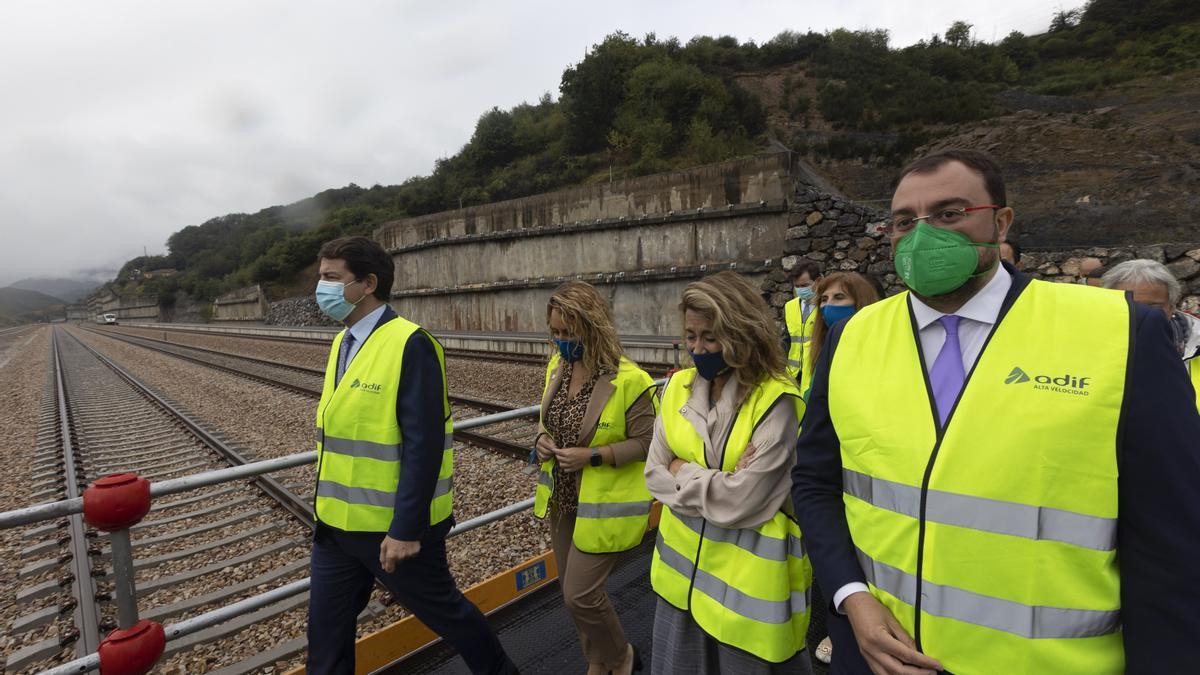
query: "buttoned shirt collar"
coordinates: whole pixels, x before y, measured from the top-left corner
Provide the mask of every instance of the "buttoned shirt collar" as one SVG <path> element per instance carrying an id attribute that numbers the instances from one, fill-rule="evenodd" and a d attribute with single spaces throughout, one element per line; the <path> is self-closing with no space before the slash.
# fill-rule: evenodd
<path id="1" fill-rule="evenodd" d="M 356 347 L 362 344 L 370 335 L 387 307 L 386 302 L 374 310 L 361 318 L 346 330 L 355 338 L 354 346 Z"/>
<path id="2" fill-rule="evenodd" d="M 971 298 L 953 314 L 966 319 L 990 325 L 995 324 L 1012 284 L 1012 276 L 1002 265 L 998 265 L 996 272 L 983 289 Z M 914 295 L 910 294 L 915 319 L 919 330 L 923 330 L 947 314 L 929 307 Z"/>

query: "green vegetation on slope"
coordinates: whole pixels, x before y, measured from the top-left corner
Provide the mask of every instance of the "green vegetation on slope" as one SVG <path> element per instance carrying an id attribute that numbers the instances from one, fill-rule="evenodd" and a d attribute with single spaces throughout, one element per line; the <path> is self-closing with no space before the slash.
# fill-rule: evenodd
<path id="1" fill-rule="evenodd" d="M 168 240 L 169 255 L 130 259 L 117 276 L 118 288 L 158 294 L 163 305 L 173 304 L 176 290 L 205 300 L 250 282 L 286 283 L 311 264 L 322 241 L 345 234 L 365 234 L 388 220 L 515 198 L 597 180 L 633 176 L 747 155 L 762 147 L 768 132 L 765 103 L 738 85 L 735 77 L 799 64 L 816 84 L 815 98 L 789 80 L 784 89 L 783 109 L 806 128 L 815 112 L 835 131 L 824 143 L 808 146 L 803 138 L 784 138 L 801 150 L 827 157 L 881 156 L 891 163 L 902 161 L 938 127 L 983 119 L 998 113 L 995 94 L 1012 87 L 1045 94 L 1080 94 L 1146 74 L 1165 74 L 1200 65 L 1200 4 L 1192 0 L 1092 0 L 1083 10 L 1059 11 L 1048 33 L 1032 37 L 1013 33 L 994 45 L 973 40 L 971 24 L 958 20 L 943 34 L 902 49 L 889 48 L 887 31 L 834 31 L 828 34 L 783 32 L 762 45 L 726 37 L 697 37 L 685 44 L 651 34 L 640 40 L 619 32 L 609 36 L 563 73 L 558 102 L 545 95 L 536 103 L 484 112 L 467 144 L 455 155 L 437 161 L 431 175 L 411 178 L 398 185 L 331 189 L 292 205 L 218 217 L 175 233 Z M 133 271 L 175 267 L 180 274 L 140 281 Z M 868 136 L 886 133 L 895 140 L 883 147 Z"/>

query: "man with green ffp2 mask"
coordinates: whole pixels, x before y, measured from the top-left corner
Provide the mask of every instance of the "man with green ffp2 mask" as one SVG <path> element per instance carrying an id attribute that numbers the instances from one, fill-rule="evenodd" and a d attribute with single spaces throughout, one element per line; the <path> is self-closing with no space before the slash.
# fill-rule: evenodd
<path id="1" fill-rule="evenodd" d="M 997 248 L 1013 221 L 999 167 L 987 154 L 949 149 L 920 159 L 903 170 L 893 197 L 890 230 L 897 270 L 910 290 L 869 306 L 832 328 L 816 365 L 793 474 L 793 501 L 817 581 L 833 597 L 827 626 L 834 644 L 832 674 L 915 674 L 1192 672 L 1195 636 L 1200 634 L 1200 590 L 1191 571 L 1200 554 L 1199 452 L 1200 420 L 1164 314 L 1106 290 L 1036 280 L 999 261 Z"/>

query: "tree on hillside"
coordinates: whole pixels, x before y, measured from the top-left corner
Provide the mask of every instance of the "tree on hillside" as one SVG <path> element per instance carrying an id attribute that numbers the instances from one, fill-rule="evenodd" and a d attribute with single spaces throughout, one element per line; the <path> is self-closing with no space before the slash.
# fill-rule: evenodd
<path id="1" fill-rule="evenodd" d="M 626 76 L 648 56 L 640 48 L 637 40 L 622 32 L 617 32 L 608 36 L 602 43 L 595 45 L 583 61 L 566 69 L 562 76 L 560 88 L 567 125 L 566 131 L 569 148 L 575 152 L 585 153 L 601 149 L 619 107 L 625 96 Z"/>
<path id="2" fill-rule="evenodd" d="M 945 39 L 946 43 L 955 48 L 962 49 L 971 46 L 971 32 L 973 25 L 960 20 L 954 22 L 947 30 L 945 34 Z"/>
<path id="3" fill-rule="evenodd" d="M 1071 10 L 1059 10 L 1053 17 L 1049 28 L 1049 32 L 1054 33 L 1064 31 L 1074 27 L 1079 24 L 1081 13 L 1079 9 L 1073 9 Z"/>

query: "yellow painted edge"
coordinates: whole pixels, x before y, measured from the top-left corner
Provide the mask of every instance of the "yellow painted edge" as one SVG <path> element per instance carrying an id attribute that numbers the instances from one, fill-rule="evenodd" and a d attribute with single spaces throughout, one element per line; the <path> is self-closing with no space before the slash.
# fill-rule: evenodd
<path id="1" fill-rule="evenodd" d="M 547 551 L 513 568 L 500 573 L 468 589 L 464 595 L 486 614 L 490 613 L 558 578 L 557 567 L 552 551 Z M 438 636 L 414 616 L 410 615 L 384 628 L 360 638 L 356 643 L 356 675 L 365 675 L 391 664 L 436 640 Z M 516 590 L 516 575 L 544 561 L 547 569 L 545 577 L 528 585 L 520 591 Z M 655 501 L 652 505 L 647 531 L 657 528 L 661 513 L 661 504 Z M 288 671 L 284 675 L 304 675 L 306 669 L 302 666 Z"/>

